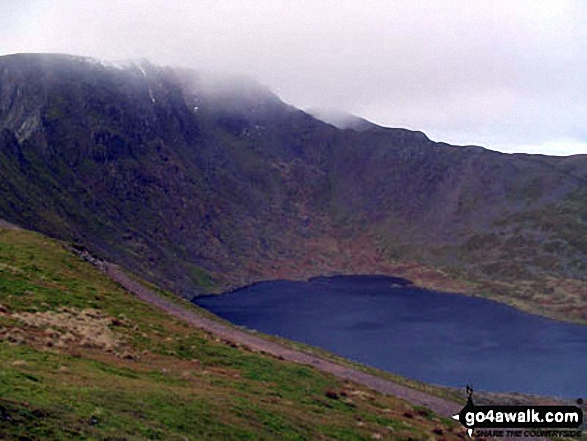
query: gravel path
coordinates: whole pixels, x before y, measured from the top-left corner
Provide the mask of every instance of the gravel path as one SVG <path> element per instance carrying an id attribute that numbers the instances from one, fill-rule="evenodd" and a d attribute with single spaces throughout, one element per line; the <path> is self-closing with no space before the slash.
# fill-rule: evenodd
<path id="1" fill-rule="evenodd" d="M 2 219 L 0 219 L 0 228 L 7 229 L 20 229 L 19 227 L 6 221 Z"/>
<path id="2" fill-rule="evenodd" d="M 102 270 L 106 275 L 142 300 L 159 308 L 193 326 L 212 333 L 225 340 L 243 345 L 252 350 L 264 352 L 285 360 L 310 366 L 344 380 L 348 380 L 361 384 L 381 393 L 392 395 L 415 405 L 424 406 L 432 410 L 439 415 L 449 417 L 457 413 L 462 409 L 463 405 L 419 391 L 383 378 L 372 375 L 353 368 L 336 363 L 320 357 L 285 347 L 275 342 L 266 340 L 234 327 L 225 325 L 200 315 L 196 312 L 163 297 L 131 278 L 116 265 L 93 259 L 88 259 Z M 515 441 L 520 440 L 547 441 L 547 438 L 535 437 L 508 437 L 503 439 L 509 441 Z"/>
<path id="3" fill-rule="evenodd" d="M 341 365 L 323 358 L 285 347 L 275 342 L 269 341 L 233 327 L 225 325 L 200 315 L 196 312 L 183 307 L 179 304 L 164 298 L 131 278 L 115 265 L 103 262 L 102 267 L 105 273 L 124 288 L 141 299 L 196 327 L 212 333 L 223 339 L 243 345 L 253 350 L 264 352 L 289 361 L 312 366 L 318 370 L 332 374 L 339 378 L 352 381 L 366 386 L 384 394 L 389 394 L 405 400 L 414 405 L 424 406 L 443 416 L 447 417 L 459 412 L 463 405 L 434 396 L 361 371 L 350 367 Z"/>

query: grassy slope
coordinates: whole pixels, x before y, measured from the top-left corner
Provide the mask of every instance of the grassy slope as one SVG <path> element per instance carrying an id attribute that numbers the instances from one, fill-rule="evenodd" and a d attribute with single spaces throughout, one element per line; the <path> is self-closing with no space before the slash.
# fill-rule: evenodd
<path id="1" fill-rule="evenodd" d="M 308 367 L 291 364 L 225 344 L 142 303 L 115 285 L 92 267 L 64 249 L 62 244 L 31 232 L 0 229 L 0 439 L 232 439 L 369 439 L 373 436 L 394 439 L 425 439 L 437 436 L 431 431 L 441 429 L 447 439 L 453 439 L 462 432 L 449 422 L 391 397 L 386 397 L 320 373 Z M 339 399 L 327 398 L 326 391 L 337 391 Z"/>
<path id="2" fill-rule="evenodd" d="M 472 281 L 470 292 L 479 293 L 493 299 L 527 311 L 561 320 L 587 324 L 587 191 L 583 189 L 572 194 L 561 201 L 534 210 L 530 210 L 505 217 L 495 223 L 493 232 L 474 236 L 459 251 L 465 270 L 455 273 L 455 277 Z"/>

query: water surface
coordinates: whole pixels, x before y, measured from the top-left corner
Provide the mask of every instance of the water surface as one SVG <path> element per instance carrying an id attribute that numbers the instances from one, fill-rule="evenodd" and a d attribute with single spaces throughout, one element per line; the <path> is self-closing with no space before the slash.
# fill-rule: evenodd
<path id="1" fill-rule="evenodd" d="M 587 327 L 554 321 L 525 313 L 495 302 L 453 294 L 440 293 L 402 285 L 402 279 L 376 276 L 342 276 L 312 279 L 308 282 L 277 281 L 260 283 L 223 295 L 198 298 L 196 303 L 232 323 L 319 347 L 356 361 L 425 382 L 457 387 L 472 383 L 476 389 L 491 391 L 509 391 L 575 398 L 587 396 Z"/>

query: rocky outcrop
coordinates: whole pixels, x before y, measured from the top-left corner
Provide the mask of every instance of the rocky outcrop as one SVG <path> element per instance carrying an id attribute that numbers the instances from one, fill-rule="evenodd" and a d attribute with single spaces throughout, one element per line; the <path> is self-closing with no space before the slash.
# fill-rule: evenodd
<path id="1" fill-rule="evenodd" d="M 506 155 L 471 146 L 459 147 L 430 141 L 423 133 L 377 126 L 340 130 L 288 105 L 260 85 L 244 79 L 215 81 L 190 71 L 158 67 L 145 63 L 110 66 L 90 59 L 58 55 L 14 55 L 0 59 L 0 218 L 84 245 L 96 255 L 119 264 L 188 296 L 275 277 L 302 278 L 323 274 L 348 273 L 390 273 L 413 261 L 455 280 L 472 281 L 474 289 L 509 290 L 521 280 L 541 285 L 547 277 L 583 286 L 587 275 L 586 212 L 587 156 L 560 158 L 532 155 Z"/>

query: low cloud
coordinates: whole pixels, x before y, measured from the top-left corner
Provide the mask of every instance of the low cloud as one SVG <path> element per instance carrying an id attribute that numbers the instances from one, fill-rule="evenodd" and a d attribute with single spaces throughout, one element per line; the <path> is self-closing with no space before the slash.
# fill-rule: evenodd
<path id="1" fill-rule="evenodd" d="M 0 53 L 27 52 L 67 52 L 109 59 L 146 58 L 156 63 L 249 75 L 266 84 L 286 101 L 301 108 L 325 107 L 353 113 L 383 125 L 423 130 L 434 139 L 464 144 L 478 144 L 509 151 L 521 148 L 553 153 L 586 153 L 587 133 L 583 122 L 587 103 L 587 87 L 582 74 L 587 70 L 587 11 L 582 1 L 496 0 L 430 2 L 426 0 L 370 1 L 282 1 L 254 0 L 247 2 L 232 0 L 203 1 L 75 0 L 4 0 L 0 6 Z"/>

